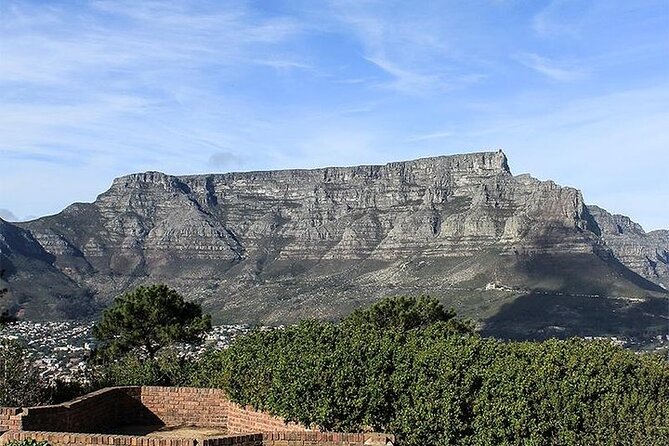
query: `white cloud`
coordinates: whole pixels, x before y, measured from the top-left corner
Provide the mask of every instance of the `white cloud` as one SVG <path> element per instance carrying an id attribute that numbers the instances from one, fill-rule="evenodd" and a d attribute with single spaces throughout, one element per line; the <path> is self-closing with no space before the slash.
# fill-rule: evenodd
<path id="1" fill-rule="evenodd" d="M 2 3 L 3 26 L 0 32 L 0 134 L 2 138 L 0 156 L 15 164 L 22 159 L 64 165 L 74 163 L 87 167 L 110 163 L 110 170 L 177 167 L 178 172 L 206 164 L 211 155 L 232 144 L 239 144 L 257 123 L 257 113 L 250 106 L 231 97 L 220 97 L 220 84 L 232 83 L 250 69 L 263 67 L 282 72 L 298 69 L 310 71 L 311 66 L 285 51 L 285 44 L 305 31 L 302 24 L 293 18 L 260 16 L 237 2 L 207 6 L 203 10 L 190 3 L 107 1 L 96 1 L 81 7 L 65 4 L 48 6 L 19 2 Z"/>
<path id="2" fill-rule="evenodd" d="M 427 133 L 414 136 L 407 139 L 406 142 L 420 142 L 432 140 L 438 140 L 447 138 L 452 137 L 456 135 L 456 133 L 452 131 L 437 131 L 435 132 Z"/>
<path id="3" fill-rule="evenodd" d="M 597 8 L 596 2 L 585 2 L 578 0 L 550 0 L 548 4 L 535 15 L 531 22 L 532 29 L 540 36 L 550 38 L 554 37 L 575 39 L 581 37 L 583 28 L 593 10 Z"/>
<path id="4" fill-rule="evenodd" d="M 449 14 L 440 15 L 446 11 L 430 11 L 431 8 L 417 8 L 411 5 L 401 6 L 395 8 L 384 8 L 385 2 L 362 2 L 336 1 L 330 3 L 333 22 L 330 26 L 339 27 L 356 36 L 362 48 L 361 57 L 380 69 L 390 80 L 380 80 L 372 84 L 387 89 L 409 95 L 422 95 L 438 93 L 469 85 L 485 77 L 477 71 L 473 71 L 465 62 L 469 62 L 460 49 L 454 48 L 459 38 L 454 37 L 458 32 L 457 9 L 445 7 Z"/>
<path id="5" fill-rule="evenodd" d="M 553 80 L 563 82 L 569 82 L 581 79 L 587 76 L 587 71 L 582 68 L 574 66 L 577 64 L 557 63 L 550 59 L 531 53 L 518 55 L 518 60 L 524 65 Z"/>

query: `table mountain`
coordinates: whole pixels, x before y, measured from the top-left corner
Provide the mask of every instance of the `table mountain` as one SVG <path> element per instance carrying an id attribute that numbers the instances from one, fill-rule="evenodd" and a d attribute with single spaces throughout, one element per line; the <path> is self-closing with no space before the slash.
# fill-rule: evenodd
<path id="1" fill-rule="evenodd" d="M 23 223 L 1 225 L 16 235 L 3 238 L 2 259 L 7 266 L 13 308 L 32 318 L 73 316 L 71 305 L 61 311 L 55 302 L 65 295 L 78 296 L 82 316 L 106 305 L 119 293 L 145 283 L 167 283 L 200 302 L 221 321 L 283 323 L 306 317 L 335 318 L 384 294 L 430 293 L 490 326 L 505 326 L 499 316 L 512 308 L 519 295 L 570 296 L 580 302 L 600 296 L 610 302 L 623 302 L 628 311 L 652 314 L 647 324 L 665 323 L 663 316 L 629 305 L 629 297 L 664 304 L 666 294 L 659 284 L 667 284 L 667 231 L 645 232 L 636 224 L 595 207 L 586 207 L 580 191 L 523 175 L 513 176 L 502 151 L 436 157 L 371 166 L 174 176 L 153 171 L 120 177 L 92 203 L 75 203 L 58 214 Z M 545 324 L 568 325 L 568 321 L 546 318 Z M 56 296 L 48 290 L 56 285 L 63 288 Z"/>

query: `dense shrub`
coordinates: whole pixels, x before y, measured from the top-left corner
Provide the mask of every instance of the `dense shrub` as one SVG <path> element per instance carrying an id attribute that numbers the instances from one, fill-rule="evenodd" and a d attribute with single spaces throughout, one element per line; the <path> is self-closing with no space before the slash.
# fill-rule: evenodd
<path id="1" fill-rule="evenodd" d="M 227 351 L 206 354 L 191 377 L 191 384 L 225 388 L 232 399 L 304 424 L 335 430 L 354 430 L 369 428 L 394 433 L 403 445 L 599 445 L 652 445 L 669 444 L 669 365 L 658 356 L 638 355 L 607 343 L 578 340 L 506 343 L 470 334 L 466 324 L 426 300 L 388 299 L 337 324 L 309 321 L 281 330 L 259 331 L 238 339 Z M 387 326 L 377 321 L 390 321 Z"/>
<path id="2" fill-rule="evenodd" d="M 141 385 L 182 386 L 190 383 L 193 379 L 197 363 L 187 359 L 171 349 L 164 349 L 154 358 L 139 358 L 135 355 L 129 354 L 112 362 L 107 362 L 95 365 L 91 370 L 87 380 L 90 389 L 97 389 L 112 386 Z"/>

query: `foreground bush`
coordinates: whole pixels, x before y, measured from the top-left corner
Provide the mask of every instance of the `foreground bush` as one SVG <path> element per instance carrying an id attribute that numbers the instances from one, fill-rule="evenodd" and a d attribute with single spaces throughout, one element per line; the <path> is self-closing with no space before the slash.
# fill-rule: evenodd
<path id="1" fill-rule="evenodd" d="M 224 388 L 232 399 L 304 424 L 342 431 L 369 428 L 394 433 L 402 445 L 660 445 L 669 444 L 669 366 L 660 357 L 638 354 L 604 343 L 579 340 L 505 343 L 472 335 L 467 325 L 426 300 L 388 299 L 363 312 L 358 312 L 339 324 L 310 321 L 282 330 L 260 331 L 239 339 L 226 351 L 206 355 L 191 376 L 191 384 Z"/>
<path id="2" fill-rule="evenodd" d="M 41 378 L 38 370 L 32 363 L 28 356 L 25 348 L 17 342 L 3 339 L 0 343 L 0 406 L 14 406 L 19 407 L 39 404 L 48 400 L 48 386 Z"/>
<path id="3" fill-rule="evenodd" d="M 180 355 L 175 350 L 165 349 L 154 358 L 142 358 L 129 354 L 114 361 L 97 364 L 92 368 L 86 380 L 91 390 L 114 386 L 145 385 L 172 386 L 181 386 L 190 384 L 193 378 L 197 364 Z"/>

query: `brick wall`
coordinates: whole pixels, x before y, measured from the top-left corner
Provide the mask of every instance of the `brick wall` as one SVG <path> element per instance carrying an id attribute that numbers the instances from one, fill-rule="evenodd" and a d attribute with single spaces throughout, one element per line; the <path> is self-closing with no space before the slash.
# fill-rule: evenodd
<path id="1" fill-rule="evenodd" d="M 385 446 L 394 444 L 394 436 L 375 433 L 343 433 L 321 432 L 267 432 L 263 434 L 263 446 L 299 446 L 308 445 L 331 446 Z"/>
<path id="2" fill-rule="evenodd" d="M 23 430 L 59 432 L 70 432 L 87 433 L 91 432 L 104 433 L 117 426 L 126 424 L 127 421 L 131 421 L 135 424 L 160 424 L 160 420 L 141 404 L 141 391 L 139 387 L 122 387 L 120 388 L 108 388 L 93 392 L 63 404 L 25 408 L 21 417 L 19 428 Z"/>
<path id="3" fill-rule="evenodd" d="M 227 427 L 228 432 L 233 433 L 239 433 L 252 431 L 265 432 L 281 431 L 304 432 L 309 430 L 303 426 L 292 422 L 286 423 L 282 418 L 273 416 L 263 412 L 256 411 L 249 407 L 243 407 L 226 399 Z"/>
<path id="4" fill-rule="evenodd" d="M 18 415 L 21 411 L 21 408 L 9 407 L 0 407 L 0 431 L 8 430 L 13 429 L 19 429 L 20 419 Z"/>
<path id="5" fill-rule="evenodd" d="M 232 446 L 230 445 L 239 446 L 264 446 L 263 437 L 264 437 L 262 433 L 255 433 L 253 434 L 249 434 L 235 435 L 217 438 L 207 438 L 202 440 L 198 445 L 203 446 Z"/>
<path id="6" fill-rule="evenodd" d="M 177 438 L 156 438 L 139 436 L 54 432 L 32 431 L 9 431 L 0 436 L 0 446 L 12 440 L 22 440 L 33 439 L 39 441 L 47 441 L 50 446 L 100 446 L 104 445 L 117 446 L 304 446 L 308 445 L 329 446 L 386 446 L 391 437 L 378 434 L 368 434 L 305 432 L 277 432 L 233 435 L 216 438 L 195 439 Z"/>
<path id="7" fill-rule="evenodd" d="M 34 439 L 38 441 L 48 441 L 50 446 L 91 446 L 96 445 L 133 446 L 196 446 L 198 442 L 194 439 L 190 439 L 172 438 L 168 439 L 162 438 L 153 438 L 138 436 L 77 433 L 33 431 L 10 431 L 0 436 L 0 444 L 4 444 L 13 440 L 19 440 Z M 244 444 L 242 443 L 230 443 L 233 444 Z"/>
<path id="8" fill-rule="evenodd" d="M 227 415 L 226 410 L 228 401 L 223 391 L 218 389 L 143 386 L 141 390 L 141 403 L 159 419 L 165 425 L 183 424 L 188 425 L 196 425 L 202 427 L 225 427 L 227 423 Z"/>
<path id="9" fill-rule="evenodd" d="M 100 446 L 104 445 L 117 446 L 303 446 L 307 445 L 330 446 L 386 446 L 391 437 L 380 436 L 376 434 L 354 434 L 307 432 L 284 432 L 262 433 L 235 435 L 216 438 L 207 438 L 202 440 L 178 438 L 155 438 L 138 436 L 53 432 L 29 431 L 10 431 L 0 436 L 0 446 L 12 440 L 24 440 L 33 439 L 39 441 L 47 441 L 50 446 Z"/>
<path id="10" fill-rule="evenodd" d="M 228 400 L 225 392 L 219 389 L 199 388 L 186 388 L 145 386 L 141 388 L 141 402 L 166 425 L 177 424 L 191 424 L 203 427 L 216 427 L 224 426 L 229 433 L 265 432 L 270 431 L 307 431 L 306 427 L 292 423 L 286 424 L 283 419 L 265 413 L 242 407 Z"/>
<path id="11" fill-rule="evenodd" d="M 24 408 L 0 408 L 0 432 L 4 427 L 11 430 L 0 437 L 0 445 L 12 439 L 26 439 L 47 440 L 53 446 L 86 446 L 90 445 L 145 446 L 299 446 L 307 445 L 340 446 L 385 445 L 393 437 L 372 433 L 329 433 L 309 430 L 301 425 L 293 423 L 286 424 L 283 419 L 230 402 L 223 391 L 218 389 L 183 388 L 145 386 L 107 388 L 59 405 Z M 171 425 L 225 428 L 230 435 L 218 438 L 209 438 L 199 441 L 192 439 L 160 439 L 146 437 L 104 434 L 127 424 L 142 425 Z"/>
<path id="12" fill-rule="evenodd" d="M 231 433 L 241 433 L 286 430 L 295 431 L 306 431 L 305 427 L 292 423 L 286 424 L 281 418 L 240 406 L 229 401 L 224 391 L 217 389 L 163 387 L 146 386 L 142 387 L 120 387 L 103 389 L 62 404 L 27 408 L 15 420 L 11 426 L 7 423 L 7 428 L 37 431 L 66 432 L 108 432 L 115 427 L 129 424 L 146 425 L 190 425 L 202 427 L 224 427 Z M 4 408 L 0 412 L 0 423 L 9 418 L 9 414 L 18 414 L 22 409 Z"/>

